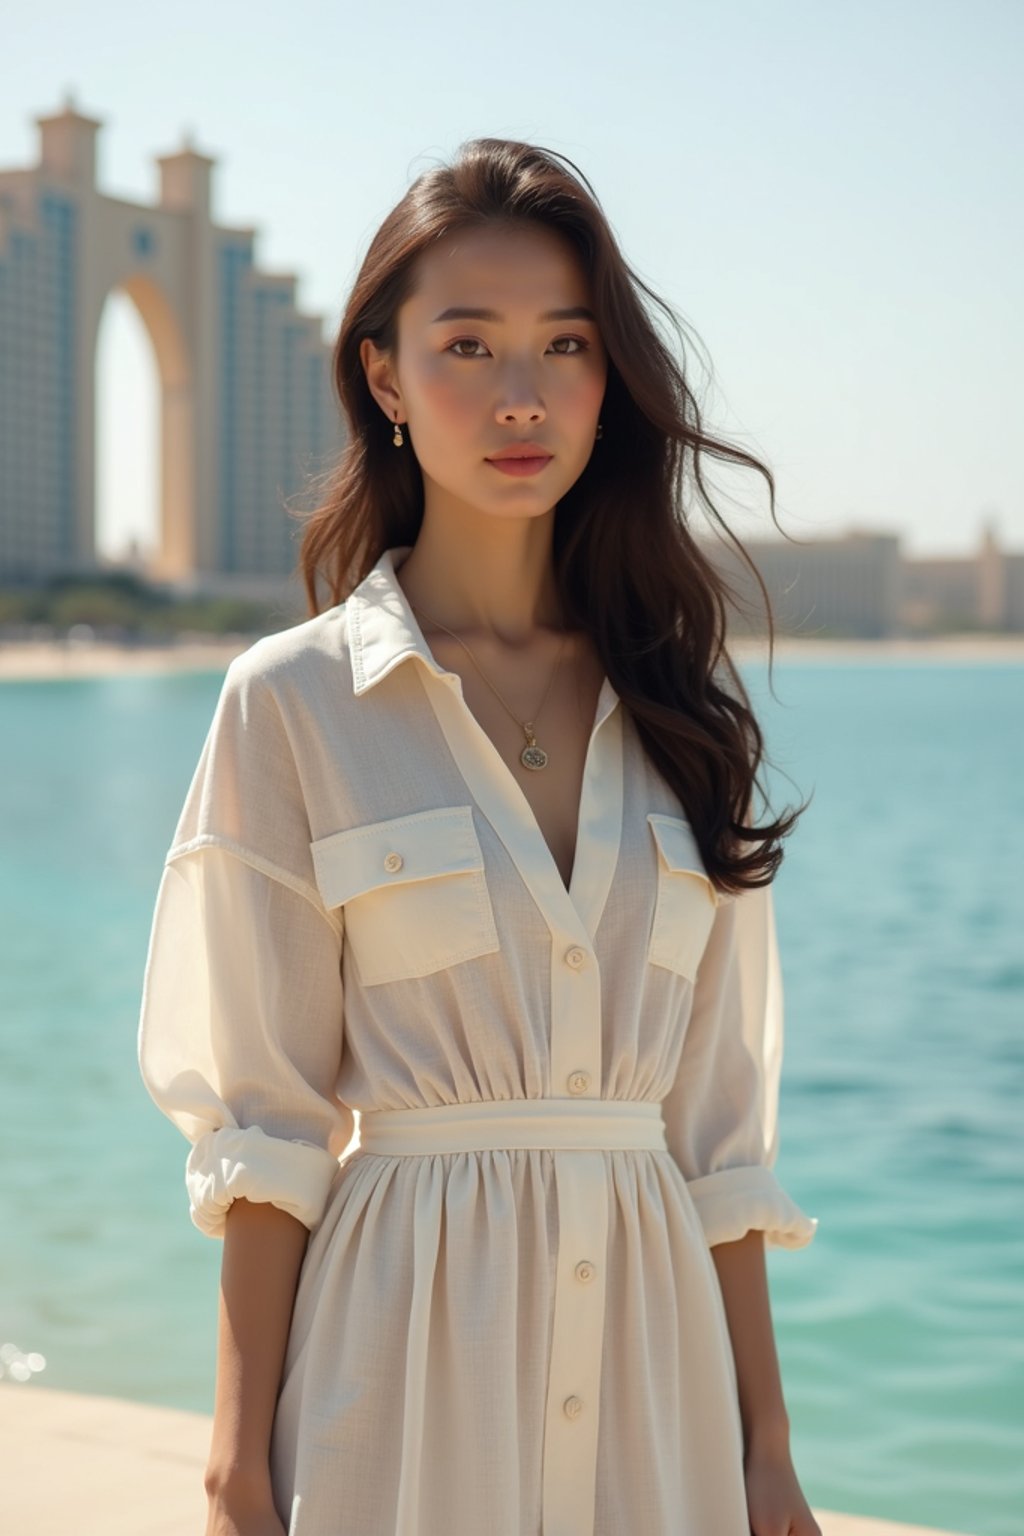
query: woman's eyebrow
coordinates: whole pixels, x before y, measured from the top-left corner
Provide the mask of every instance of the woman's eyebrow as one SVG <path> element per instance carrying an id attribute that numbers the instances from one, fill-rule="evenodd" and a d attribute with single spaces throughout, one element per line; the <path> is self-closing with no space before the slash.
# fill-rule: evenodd
<path id="1" fill-rule="evenodd" d="M 503 324 L 505 317 L 495 310 L 479 308 L 451 307 L 434 318 L 433 324 L 458 320 L 477 320 Z M 576 306 L 551 310 L 538 316 L 540 322 L 571 320 L 588 320 L 596 323 L 596 317 L 590 309 L 584 306 Z"/>

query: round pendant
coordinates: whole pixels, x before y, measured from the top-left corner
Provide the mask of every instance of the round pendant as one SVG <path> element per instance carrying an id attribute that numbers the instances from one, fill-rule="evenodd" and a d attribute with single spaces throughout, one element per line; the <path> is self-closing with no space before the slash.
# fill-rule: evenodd
<path id="1" fill-rule="evenodd" d="M 521 751 L 520 761 L 527 768 L 533 770 L 543 769 L 546 765 L 548 760 L 548 754 L 536 744 L 529 744 Z"/>

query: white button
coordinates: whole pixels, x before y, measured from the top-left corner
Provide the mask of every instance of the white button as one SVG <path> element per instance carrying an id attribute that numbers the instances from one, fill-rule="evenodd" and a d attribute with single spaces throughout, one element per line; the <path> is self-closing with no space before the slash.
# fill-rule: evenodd
<path id="1" fill-rule="evenodd" d="M 580 1261 L 575 1268 L 575 1274 L 578 1280 L 582 1283 L 587 1283 L 592 1280 L 595 1274 L 595 1267 L 590 1261 Z"/>
<path id="2" fill-rule="evenodd" d="M 564 1411 L 567 1417 L 571 1420 L 576 1419 L 582 1411 L 583 1407 L 583 1403 L 579 1397 L 574 1395 L 567 1398 L 563 1405 Z"/>
<path id="3" fill-rule="evenodd" d="M 564 956 L 566 963 L 572 967 L 577 969 L 583 965 L 587 956 L 586 950 L 578 946 L 573 946 L 566 951 Z"/>
<path id="4" fill-rule="evenodd" d="M 577 1095 L 585 1093 L 589 1087 L 591 1079 L 589 1074 L 584 1071 L 575 1071 L 568 1077 L 567 1084 L 570 1094 Z"/>
<path id="5" fill-rule="evenodd" d="M 397 852 L 389 852 L 384 859 L 384 866 L 390 873 L 403 868 L 404 860 L 401 854 Z"/>

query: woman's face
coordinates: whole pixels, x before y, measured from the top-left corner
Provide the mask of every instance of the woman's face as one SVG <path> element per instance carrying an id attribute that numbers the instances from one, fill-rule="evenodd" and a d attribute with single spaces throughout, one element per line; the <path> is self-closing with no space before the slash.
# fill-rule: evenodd
<path id="1" fill-rule="evenodd" d="M 595 320 L 588 318 L 591 302 L 585 275 L 573 247 L 556 232 L 537 226 L 497 227 L 453 235 L 419 258 L 417 291 L 398 311 L 398 359 L 377 396 L 393 423 L 396 409 L 423 473 L 426 511 L 458 504 L 497 517 L 530 517 L 548 512 L 577 480 L 591 457 L 607 376 L 607 359 Z M 489 456 L 515 442 L 536 443 L 552 455 L 543 468 L 528 476 L 507 475 L 488 462 Z"/>

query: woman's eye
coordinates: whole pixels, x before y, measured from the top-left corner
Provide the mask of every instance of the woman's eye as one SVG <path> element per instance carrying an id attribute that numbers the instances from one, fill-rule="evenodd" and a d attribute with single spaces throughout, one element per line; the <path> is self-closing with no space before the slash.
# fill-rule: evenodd
<path id="1" fill-rule="evenodd" d="M 465 352 L 456 352 L 455 349 L 464 346 L 472 347 L 484 345 L 477 338 L 460 338 L 451 343 L 444 349 L 459 357 L 479 357 L 481 353 Z M 561 342 L 572 342 L 576 344 L 577 351 L 562 351 L 555 354 L 562 356 L 576 356 L 589 348 L 589 343 L 583 338 L 572 336 L 563 336 L 555 339 L 551 346 L 555 346 Z"/>

